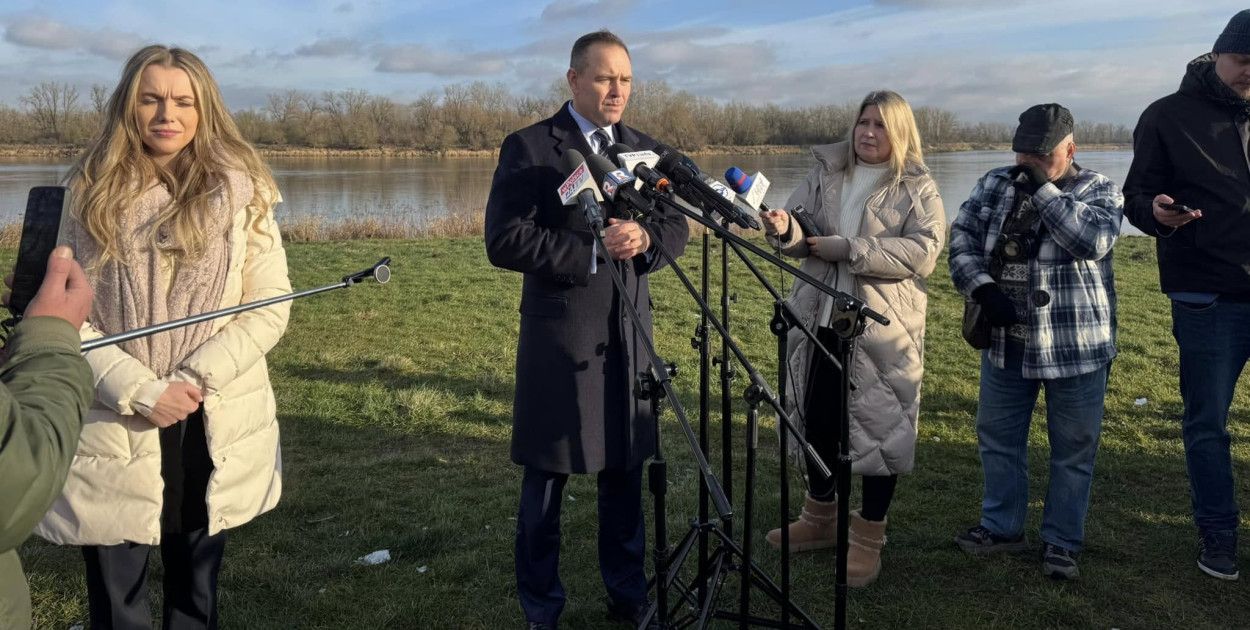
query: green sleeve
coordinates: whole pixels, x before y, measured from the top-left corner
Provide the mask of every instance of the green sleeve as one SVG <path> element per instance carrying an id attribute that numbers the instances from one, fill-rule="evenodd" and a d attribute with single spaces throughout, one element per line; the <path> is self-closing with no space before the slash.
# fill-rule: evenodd
<path id="1" fill-rule="evenodd" d="M 0 368 L 0 553 L 14 548 L 26 539 L 60 493 L 76 448 L 84 415 L 92 399 L 93 382 L 91 369 L 81 354 L 78 332 L 65 320 L 52 317 L 37 317 L 22 321 L 7 342 L 8 360 Z"/>

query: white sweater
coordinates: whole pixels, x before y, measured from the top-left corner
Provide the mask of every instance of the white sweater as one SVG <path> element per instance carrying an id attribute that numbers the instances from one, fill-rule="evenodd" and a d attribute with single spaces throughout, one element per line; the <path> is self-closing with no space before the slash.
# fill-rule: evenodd
<path id="1" fill-rule="evenodd" d="M 889 162 L 875 165 L 857 162 L 852 176 L 846 177 L 841 197 L 841 212 L 834 234 L 847 238 L 858 236 L 867 200 L 889 174 Z M 846 261 L 837 262 L 837 290 L 849 293 L 853 291 L 854 282 Z"/>

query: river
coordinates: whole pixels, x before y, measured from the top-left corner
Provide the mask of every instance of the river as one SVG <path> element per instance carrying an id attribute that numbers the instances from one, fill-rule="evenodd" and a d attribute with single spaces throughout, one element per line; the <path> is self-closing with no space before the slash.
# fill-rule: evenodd
<path id="1" fill-rule="evenodd" d="M 285 201 L 277 209 L 279 220 L 319 216 L 331 223 L 350 217 L 395 218 L 420 221 L 457 212 L 477 212 L 484 208 L 496 160 L 487 158 L 415 158 L 303 157 L 268 159 Z M 952 219 L 980 176 L 990 169 L 1015 162 L 1013 154 L 996 150 L 932 154 L 926 159 L 942 194 L 948 218 Z M 719 178 L 732 165 L 751 173 L 762 171 L 772 183 L 765 201 L 779 208 L 809 169 L 812 158 L 807 154 L 760 156 L 701 156 L 697 160 L 701 169 Z M 0 158 L 0 224 L 21 218 L 30 186 L 57 184 L 69 168 L 67 159 Z M 1078 151 L 1077 162 L 1123 183 L 1133 155 L 1130 151 Z M 1125 221 L 1125 233 L 1138 233 Z"/>

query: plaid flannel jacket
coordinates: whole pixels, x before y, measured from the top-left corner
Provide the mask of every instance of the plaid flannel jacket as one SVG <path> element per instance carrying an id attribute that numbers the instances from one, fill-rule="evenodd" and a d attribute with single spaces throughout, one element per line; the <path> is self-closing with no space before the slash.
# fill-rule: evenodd
<path id="1" fill-rule="evenodd" d="M 1038 253 L 1029 263 L 1029 335 L 1023 358 L 1022 376 L 1033 379 L 1058 379 L 1089 373 L 1115 358 L 1116 316 L 1112 249 L 1120 231 L 1124 198 L 1118 186 L 1104 175 L 1084 168 L 1061 190 L 1049 182 L 1033 196 L 1044 228 Z M 992 170 L 978 181 L 951 228 L 949 262 L 952 281 L 960 292 L 968 297 L 976 288 L 994 281 L 989 272 L 990 257 L 1004 221 L 1014 205 L 1016 192 L 1008 175 L 1009 166 Z M 998 368 L 1005 369 L 1006 330 L 994 328 L 988 358 Z"/>

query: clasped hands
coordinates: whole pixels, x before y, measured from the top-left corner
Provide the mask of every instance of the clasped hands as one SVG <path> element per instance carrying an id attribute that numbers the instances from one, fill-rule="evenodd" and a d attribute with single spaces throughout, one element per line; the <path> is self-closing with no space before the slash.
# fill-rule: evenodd
<path id="1" fill-rule="evenodd" d="M 625 260 L 647 251 L 651 246 L 649 234 L 634 220 L 623 221 L 615 218 L 611 218 L 605 232 L 603 241 L 610 257 L 615 260 Z"/>

